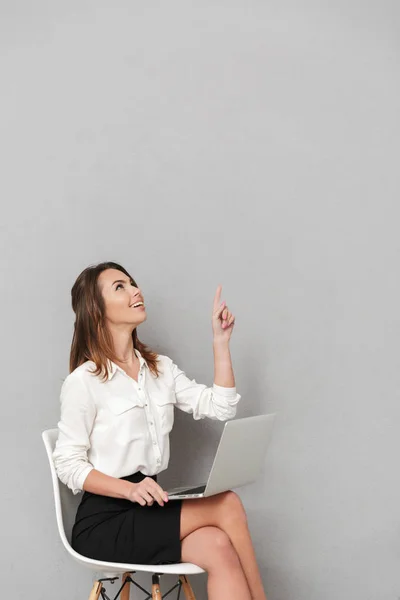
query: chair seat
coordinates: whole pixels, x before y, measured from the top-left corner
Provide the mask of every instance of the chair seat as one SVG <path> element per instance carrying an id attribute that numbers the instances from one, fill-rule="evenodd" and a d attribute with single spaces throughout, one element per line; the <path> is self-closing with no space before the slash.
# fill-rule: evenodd
<path id="1" fill-rule="evenodd" d="M 122 573 L 131 571 L 140 572 L 146 572 L 162 574 L 191 575 L 206 572 L 200 567 L 191 563 L 179 563 L 156 565 L 120 563 L 116 563 L 96 560 L 84 556 L 69 548 L 68 551 L 72 558 L 87 568 L 105 573 L 106 577 L 111 577 Z"/>

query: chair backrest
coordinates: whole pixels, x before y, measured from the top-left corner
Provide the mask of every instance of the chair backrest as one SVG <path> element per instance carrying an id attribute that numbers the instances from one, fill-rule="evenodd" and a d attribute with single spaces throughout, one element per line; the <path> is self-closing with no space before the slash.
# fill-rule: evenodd
<path id="1" fill-rule="evenodd" d="M 57 475 L 52 455 L 54 450 L 58 434 L 58 428 L 43 430 L 42 436 L 49 461 L 51 473 L 55 506 L 57 524 L 59 533 L 64 546 L 70 552 L 72 549 L 70 545 L 72 528 L 75 518 L 77 508 L 81 499 L 81 494 L 75 494 L 65 485 L 60 481 Z"/>
<path id="2" fill-rule="evenodd" d="M 81 498 L 81 494 L 75 494 L 65 485 L 58 478 L 53 459 L 53 453 L 58 435 L 58 428 L 42 431 L 42 437 L 46 450 L 50 466 L 54 497 L 57 524 L 60 537 L 64 546 L 67 551 L 76 561 L 93 570 L 104 572 L 104 577 L 113 577 L 126 571 L 145 571 L 154 573 L 154 566 L 141 564 L 139 565 L 132 565 L 100 561 L 79 554 L 70 545 L 72 529 L 76 514 L 77 509 Z M 190 563 L 175 563 L 177 564 L 160 565 L 156 571 L 160 573 L 181 574 L 189 574 L 204 573 L 203 569 Z"/>

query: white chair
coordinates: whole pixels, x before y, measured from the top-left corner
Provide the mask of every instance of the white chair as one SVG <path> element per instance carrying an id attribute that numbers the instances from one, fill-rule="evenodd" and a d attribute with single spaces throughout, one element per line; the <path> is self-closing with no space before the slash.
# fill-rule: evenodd
<path id="1" fill-rule="evenodd" d="M 164 597 L 177 587 L 178 599 L 182 588 L 187 600 L 196 600 L 187 575 L 204 573 L 203 569 L 191 563 L 181 563 L 162 565 L 128 564 L 100 561 L 86 557 L 76 552 L 70 545 L 71 534 L 76 512 L 80 499 L 80 495 L 74 495 L 71 490 L 59 480 L 55 468 L 52 455 L 58 435 L 58 428 L 43 431 L 42 435 L 50 465 L 54 496 L 57 524 L 60 537 L 65 548 L 71 557 L 83 566 L 95 571 L 104 573 L 104 577 L 95 581 L 88 600 L 98 600 L 99 596 L 104 600 L 109 600 L 102 582 L 107 581 L 113 582 L 121 577 L 122 584 L 119 588 L 114 600 L 129 600 L 130 582 L 148 595 L 146 599 L 162 600 L 159 582 L 160 574 L 178 574 L 178 581 L 164 596 Z M 138 571 L 152 573 L 152 592 L 147 591 L 133 580 L 132 575 Z"/>

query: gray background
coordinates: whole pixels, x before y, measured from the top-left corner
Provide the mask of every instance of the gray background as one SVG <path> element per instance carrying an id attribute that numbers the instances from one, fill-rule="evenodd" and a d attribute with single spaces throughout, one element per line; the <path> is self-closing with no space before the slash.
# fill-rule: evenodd
<path id="1" fill-rule="evenodd" d="M 73 321 L 69 289 L 84 267 L 103 260 L 119 260 L 141 284 L 148 307 L 148 320 L 139 328 L 139 336 L 157 351 L 168 354 L 192 377 L 211 386 L 213 378 L 211 308 L 217 283 L 237 320 L 231 346 L 238 391 L 242 394 L 238 417 L 277 410 L 279 417 L 262 478 L 242 492 L 269 600 L 397 600 L 400 596 L 400 488 L 397 465 L 400 448 L 399 267 L 399 3 L 392 1 L 272 2 L 188 2 L 78 1 L 55 2 L 0 2 L 1 134 L 0 140 L 2 216 L 1 220 L 2 406 L 1 433 L 2 593 L 15 599 L 81 599 L 89 596 L 91 574 L 70 560 L 57 537 L 47 461 L 39 433 L 58 422 L 60 385 L 66 376 Z M 172 441 L 171 481 L 194 467 L 206 474 L 222 424 L 195 421 L 178 413 Z M 193 581 L 200 600 L 205 599 L 205 575 Z"/>

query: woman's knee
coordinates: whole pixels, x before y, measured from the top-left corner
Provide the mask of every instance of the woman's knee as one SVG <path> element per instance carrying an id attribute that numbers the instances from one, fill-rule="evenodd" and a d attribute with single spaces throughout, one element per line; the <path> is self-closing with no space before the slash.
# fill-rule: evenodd
<path id="1" fill-rule="evenodd" d="M 227 534 L 222 530 L 217 527 L 210 526 L 208 527 L 203 527 L 194 531 L 185 538 L 182 543 L 182 559 L 199 565 L 209 571 L 220 568 L 235 568 L 239 562 L 238 556 Z"/>
<path id="2" fill-rule="evenodd" d="M 247 516 L 242 502 L 238 494 L 230 490 L 221 494 L 221 505 L 223 517 L 224 520 L 235 520 L 239 519 L 243 522 L 247 523 Z"/>
<path id="3" fill-rule="evenodd" d="M 232 544 L 228 535 L 224 531 L 217 527 L 210 527 L 208 533 L 207 548 L 208 554 L 209 570 L 225 567 L 232 568 L 236 567 L 236 566 L 239 561 L 237 553 Z"/>
<path id="4" fill-rule="evenodd" d="M 209 526 L 217 527 L 224 530 L 236 524 L 243 524 L 247 525 L 247 519 L 244 507 L 238 495 L 232 491 L 228 491 L 205 498 L 199 499 L 198 501 L 184 500 L 183 503 L 181 517 L 181 538 L 184 538 L 196 530 Z"/>

